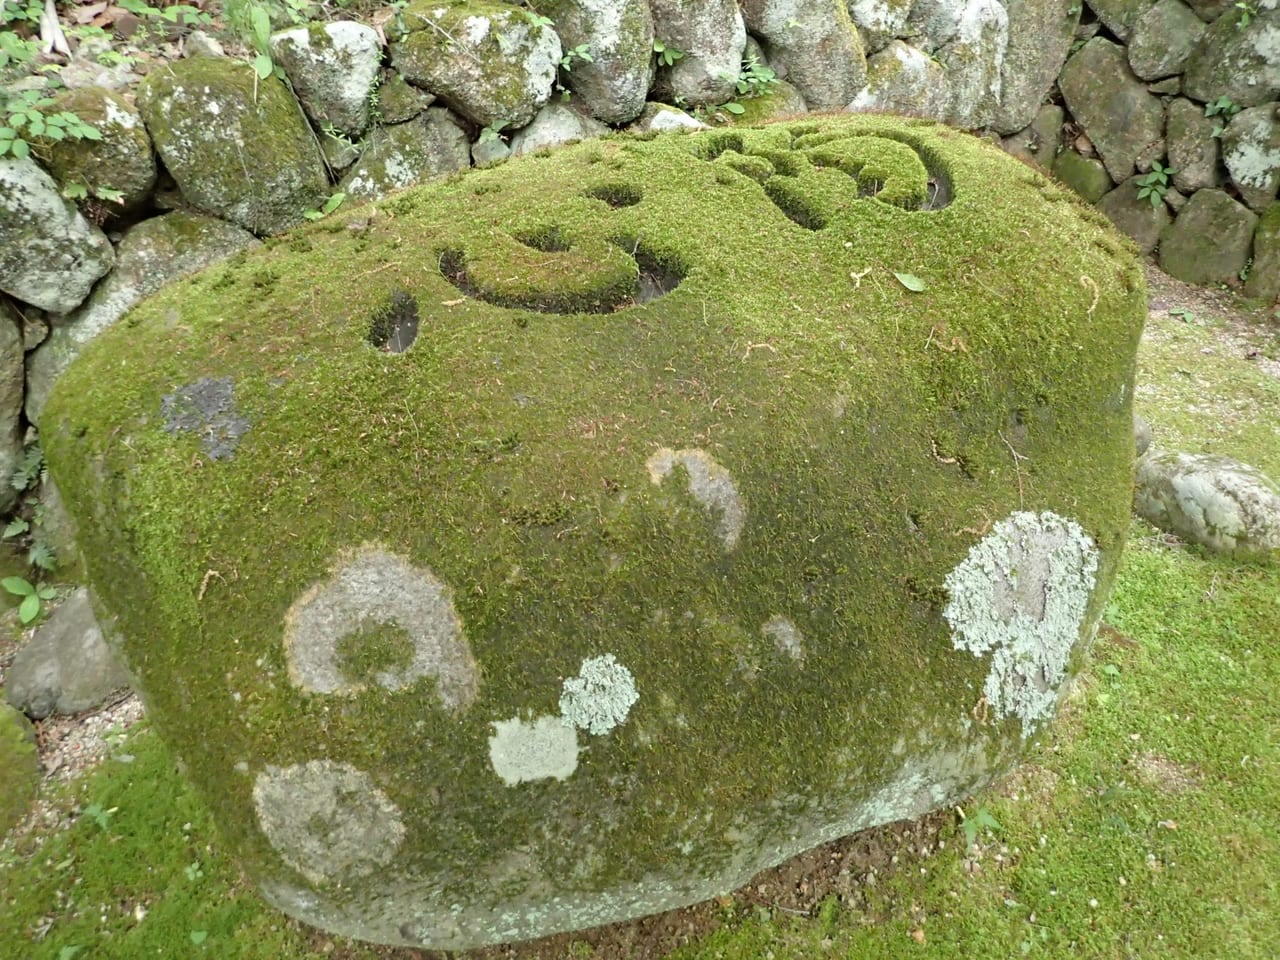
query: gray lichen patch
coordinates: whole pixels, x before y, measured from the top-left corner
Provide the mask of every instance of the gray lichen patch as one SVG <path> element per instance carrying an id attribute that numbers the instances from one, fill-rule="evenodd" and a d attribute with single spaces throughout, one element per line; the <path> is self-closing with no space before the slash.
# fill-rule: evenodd
<path id="1" fill-rule="evenodd" d="M 351 765 L 327 760 L 316 760 L 286 767 L 266 766 L 257 776 L 253 790 L 253 802 L 261 830 L 284 861 L 313 883 L 344 881 L 364 876 L 391 862 L 406 835 L 399 809 L 373 782 L 369 776 Z"/>
<path id="2" fill-rule="evenodd" d="M 773 642 L 778 650 L 798 662 L 803 662 L 805 655 L 802 635 L 791 621 L 779 615 L 775 615 L 765 622 L 761 629 L 762 634 Z"/>
<path id="3" fill-rule="evenodd" d="M 584 660 L 578 676 L 565 680 L 559 704 L 563 722 L 597 735 L 607 733 L 625 721 L 631 708 L 639 697 L 633 674 L 611 654 Z"/>
<path id="4" fill-rule="evenodd" d="M 1022 721 L 1024 735 L 1029 735 L 1035 724 L 1052 714 L 1073 646 L 1078 641 L 1098 568 L 1099 554 L 1094 542 L 1076 523 L 1046 511 L 1039 514 L 1018 511 L 996 525 L 945 578 L 944 586 L 951 598 L 942 613 L 952 628 L 953 647 L 981 656 L 992 650 L 992 663 L 983 690 L 988 705 L 998 719 L 1015 716 Z"/>
<path id="5" fill-rule="evenodd" d="M 227 460 L 233 455 L 241 437 L 250 429 L 250 422 L 236 411 L 233 396 L 233 382 L 230 377 L 212 378 L 203 377 L 162 397 L 161 408 L 166 432 L 193 432 L 199 434 L 203 448 L 212 460 Z"/>
<path id="6" fill-rule="evenodd" d="M 312 693 L 358 693 L 363 687 L 348 676 L 352 663 L 361 663 L 359 651 L 352 650 L 352 634 L 374 642 L 384 635 L 388 626 L 404 631 L 413 650 L 406 663 L 393 655 L 384 667 L 373 671 L 373 680 L 388 690 L 399 690 L 426 676 L 436 679 L 436 693 L 446 708 L 457 711 L 471 704 L 477 695 L 477 668 L 447 586 L 428 571 L 373 545 L 343 555 L 330 578 L 308 589 L 286 613 L 284 643 L 290 677 L 297 686 Z"/>
<path id="7" fill-rule="evenodd" d="M 563 781 L 576 771 L 579 751 L 576 729 L 566 724 L 561 718 L 547 715 L 530 722 L 514 716 L 511 720 L 493 722 L 494 734 L 489 740 L 490 761 L 495 772 L 509 787 L 523 782 L 552 778 Z"/>
<path id="8" fill-rule="evenodd" d="M 746 519 L 746 507 L 730 473 L 701 449 L 674 450 L 663 447 L 650 456 L 646 463 L 651 482 L 660 486 L 678 465 L 686 470 L 690 494 L 707 509 L 719 515 L 717 531 L 726 551 L 732 551 L 738 542 Z"/>

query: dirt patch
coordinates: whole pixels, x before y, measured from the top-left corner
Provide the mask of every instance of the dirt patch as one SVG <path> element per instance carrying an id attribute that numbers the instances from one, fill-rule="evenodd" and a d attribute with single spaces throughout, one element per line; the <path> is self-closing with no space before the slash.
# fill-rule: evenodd
<path id="1" fill-rule="evenodd" d="M 766 909 L 773 916 L 816 916 L 824 900 L 834 895 L 847 909 L 864 910 L 872 906 L 868 892 L 897 870 L 910 869 L 945 846 L 956 816 L 949 808 L 912 821 L 900 821 L 833 841 L 760 873 L 733 894 L 687 907 L 627 922 L 520 943 L 470 951 L 449 952 L 383 947 L 375 953 L 386 960 L 559 960 L 579 956 L 599 960 L 632 960 L 661 957 L 689 942 L 699 940 L 736 917 Z M 318 931 L 311 932 L 310 945 L 317 952 L 337 960 L 356 960 L 366 955 Z"/>
<path id="2" fill-rule="evenodd" d="M 1176 795 L 1198 788 L 1203 780 L 1199 770 L 1194 767 L 1177 763 L 1155 752 L 1147 751 L 1133 758 L 1134 768 L 1143 781 L 1167 794 Z"/>

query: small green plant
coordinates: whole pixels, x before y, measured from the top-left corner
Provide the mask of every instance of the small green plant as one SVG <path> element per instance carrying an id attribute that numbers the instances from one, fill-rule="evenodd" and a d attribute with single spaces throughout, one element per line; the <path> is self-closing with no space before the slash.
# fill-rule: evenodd
<path id="1" fill-rule="evenodd" d="M 986 829 L 997 833 L 1002 831 L 1002 826 L 984 806 L 980 806 L 970 815 L 966 815 L 963 809 L 957 807 L 966 841 L 966 848 L 971 847 L 976 841 L 982 830 Z"/>
<path id="2" fill-rule="evenodd" d="M 589 44 L 581 44 L 565 51 L 560 61 L 560 66 L 566 73 L 571 72 L 572 66 L 575 61 L 579 61 L 587 63 L 594 63 L 594 58 Z"/>
<path id="3" fill-rule="evenodd" d="M 1225 128 L 1226 123 L 1242 109 L 1241 105 L 1235 103 L 1227 96 L 1223 95 L 1216 100 L 1206 103 L 1204 113 L 1205 117 L 1220 117 L 1210 136 L 1217 138 L 1221 136 Z"/>
<path id="4" fill-rule="evenodd" d="M 303 212 L 303 216 L 308 220 L 313 221 L 321 219 L 336 210 L 345 201 L 346 195 L 344 192 L 336 192 L 331 195 L 319 209 L 309 209 Z"/>
<path id="5" fill-rule="evenodd" d="M 735 84 L 738 95 L 750 98 L 761 96 L 770 92 L 779 82 L 775 70 L 764 64 L 754 55 L 743 61 L 741 70 Z"/>
<path id="6" fill-rule="evenodd" d="M 550 18 L 543 15 L 532 9 L 526 8 L 522 11 L 524 16 L 531 26 L 538 28 L 550 28 L 554 26 L 554 21 Z"/>
<path id="7" fill-rule="evenodd" d="M 193 861 L 184 868 L 184 873 L 188 881 L 193 883 L 204 876 L 204 872 L 199 861 Z"/>
<path id="8" fill-rule="evenodd" d="M 11 595 L 22 598 L 19 608 L 19 619 L 24 626 L 34 621 L 40 614 L 46 601 L 53 600 L 56 596 L 56 590 L 42 583 L 34 585 L 24 578 L 11 576 L 0 580 L 0 585 Z"/>
<path id="9" fill-rule="evenodd" d="M 1150 172 L 1138 180 L 1138 199 L 1148 199 L 1153 208 L 1160 206 L 1169 187 L 1169 179 L 1174 170 L 1155 161 Z"/>
<path id="10" fill-rule="evenodd" d="M 274 74 L 283 78 L 283 71 L 274 63 L 270 49 L 271 24 L 269 14 L 264 4 L 253 4 L 248 11 L 252 46 L 256 53 L 253 65 L 257 77 L 261 80 L 266 80 Z"/>
<path id="11" fill-rule="evenodd" d="M 0 157 L 8 154 L 18 158 L 29 157 L 31 150 L 31 141 L 50 140 L 55 141 L 83 139 L 97 141 L 102 139 L 101 132 L 72 112 L 64 111 L 49 112 L 55 99 L 41 95 L 41 91 L 27 90 L 9 98 L 0 114 Z"/>
<path id="12" fill-rule="evenodd" d="M 478 142 L 482 144 L 495 142 L 502 139 L 502 130 L 509 125 L 509 121 L 501 120 L 483 128 L 479 133 Z"/>
<path id="13" fill-rule="evenodd" d="M 657 58 L 659 65 L 663 66 L 670 67 L 678 60 L 685 56 L 684 52 L 659 40 L 655 40 L 653 46 L 653 51 Z"/>
<path id="14" fill-rule="evenodd" d="M 91 196 L 107 202 L 118 203 L 123 203 L 123 192 L 105 187 L 92 187 L 82 182 L 73 182 L 65 185 L 61 192 L 65 198 L 77 201 L 87 199 Z"/>
<path id="15" fill-rule="evenodd" d="M 111 817 L 120 809 L 117 807 L 105 808 L 99 803 L 96 802 L 84 808 L 82 815 L 90 818 L 104 831 L 108 830 Z"/>
<path id="16" fill-rule="evenodd" d="M 1259 10 L 1258 6 L 1245 0 L 1239 0 L 1234 4 L 1234 8 L 1238 11 L 1237 28 L 1242 29 L 1248 27 L 1252 20 L 1258 16 Z"/>
<path id="17" fill-rule="evenodd" d="M 0 0 L 0 74 L 20 72 L 32 65 L 40 53 L 39 22 L 43 9 L 42 0 Z"/>

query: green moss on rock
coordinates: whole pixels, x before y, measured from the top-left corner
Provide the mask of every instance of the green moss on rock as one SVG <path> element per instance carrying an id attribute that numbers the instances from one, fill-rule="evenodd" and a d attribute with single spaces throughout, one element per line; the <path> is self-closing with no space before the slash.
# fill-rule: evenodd
<path id="1" fill-rule="evenodd" d="M 44 413 L 50 467 L 79 526 L 86 564 L 159 729 L 180 752 L 246 870 L 273 903 L 313 924 L 383 942 L 455 949 L 610 922 L 725 893 L 759 869 L 824 840 L 948 803 L 1010 767 L 1079 664 L 1105 599 L 1130 518 L 1133 356 L 1145 311 L 1145 287 L 1130 245 L 1070 193 L 977 139 L 925 122 L 853 116 L 638 140 L 609 138 L 450 178 L 326 220 L 158 293 L 93 344 L 61 380 Z M 944 613 L 974 579 L 952 575 L 987 537 L 1003 536 L 1007 609 L 1035 621 L 1034 590 L 1018 593 L 1010 569 L 1071 580 L 1073 602 L 1045 635 L 1024 629 L 1000 689 L 1036 682 L 1036 697 L 983 698 L 1000 650 L 971 638 L 962 650 Z M 320 689 L 298 651 L 348 650 L 344 635 L 389 622 L 410 632 L 412 666 L 390 666 L 396 679 Z M 230 456 L 212 461 L 198 431 L 166 431 L 163 398 L 202 380 L 231 383 L 235 414 L 247 424 Z M 396 302 L 417 319 L 415 340 L 394 354 L 370 343 L 371 326 Z M 1044 559 L 1072 547 L 1097 570 Z M 883 177 L 859 178 L 872 160 L 888 164 Z"/>
<path id="2" fill-rule="evenodd" d="M 102 139 L 64 139 L 60 141 L 40 141 L 40 151 L 50 173 L 63 189 L 77 185 L 85 187 L 89 195 L 99 197 L 106 190 L 120 193 L 119 200 L 103 209 L 109 212 L 115 209 L 135 209 L 147 200 L 156 180 L 157 170 L 150 139 L 138 112 L 116 93 L 99 87 L 86 87 L 65 92 L 59 96 L 54 109 L 71 113 L 100 132 Z"/>
<path id="3" fill-rule="evenodd" d="M 226 219 L 259 235 L 275 234 L 304 222 L 303 211 L 319 207 L 328 195 L 328 181 L 320 151 L 296 100 L 282 82 L 273 77 L 261 81 L 249 64 L 216 57 L 197 57 L 169 63 L 164 69 L 150 72 L 138 89 L 138 106 L 158 151 L 187 201 L 201 210 Z"/>

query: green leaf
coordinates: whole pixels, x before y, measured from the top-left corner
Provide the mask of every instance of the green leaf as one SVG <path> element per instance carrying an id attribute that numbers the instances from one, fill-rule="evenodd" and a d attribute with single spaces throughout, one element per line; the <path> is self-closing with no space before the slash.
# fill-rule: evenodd
<path id="1" fill-rule="evenodd" d="M 30 524 L 24 519 L 19 517 L 15 517 L 5 526 L 2 536 L 5 539 L 25 533 L 30 529 Z"/>
<path id="2" fill-rule="evenodd" d="M 741 115 L 745 113 L 745 107 L 733 100 L 722 105 L 722 108 L 728 112 L 735 115 Z"/>
<path id="3" fill-rule="evenodd" d="M 24 578 L 11 576 L 0 580 L 0 585 L 12 595 L 25 597 L 34 594 L 34 587 Z"/>
<path id="4" fill-rule="evenodd" d="M 250 25 L 256 49 L 261 53 L 265 53 L 269 48 L 271 28 L 269 15 L 264 4 L 254 4 L 250 10 Z"/>
<path id="5" fill-rule="evenodd" d="M 207 930 L 190 931 L 190 939 L 193 944 L 199 946 L 207 939 Z"/>
<path id="6" fill-rule="evenodd" d="M 914 275 L 906 273 L 894 272 L 896 279 L 908 290 L 914 292 L 922 292 L 926 287 L 924 281 Z"/>
<path id="7" fill-rule="evenodd" d="M 24 598 L 19 607 L 19 618 L 23 625 L 29 624 L 39 616 L 41 605 L 41 600 L 34 592 Z"/>
<path id="8" fill-rule="evenodd" d="M 266 54 L 259 54 L 255 57 L 254 64 L 254 68 L 260 80 L 266 80 L 274 73 L 274 64 L 270 56 Z"/>
<path id="9" fill-rule="evenodd" d="M 10 149 L 12 154 L 19 159 L 29 157 L 29 144 L 23 139 L 16 139 L 12 144 Z"/>
<path id="10" fill-rule="evenodd" d="M 330 196 L 321 209 L 322 214 L 327 214 L 331 213 L 339 207 L 345 200 L 346 196 L 345 192 L 336 192 Z"/>
<path id="11" fill-rule="evenodd" d="M 82 946 L 65 946 L 60 949 L 58 956 L 58 960 L 71 960 L 84 949 Z"/>

